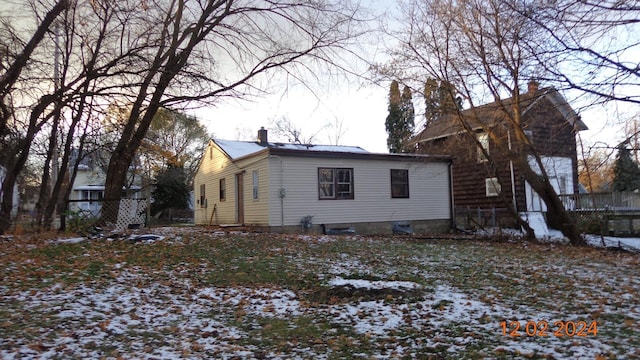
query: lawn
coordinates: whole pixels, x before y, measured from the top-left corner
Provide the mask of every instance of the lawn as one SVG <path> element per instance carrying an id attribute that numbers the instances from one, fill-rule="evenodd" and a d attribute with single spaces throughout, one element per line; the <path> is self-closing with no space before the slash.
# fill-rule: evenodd
<path id="1" fill-rule="evenodd" d="M 541 358 L 552 359 L 640 359 L 640 255 L 600 249 L 520 242 L 368 237 L 340 237 L 246 233 L 226 233 L 204 228 L 159 228 L 150 230 L 165 237 L 158 241 L 98 240 L 60 242 L 27 236 L 0 240 L 0 359 L 134 358 L 149 359 L 185 358 L 332 359 L 408 358 L 429 359 Z"/>

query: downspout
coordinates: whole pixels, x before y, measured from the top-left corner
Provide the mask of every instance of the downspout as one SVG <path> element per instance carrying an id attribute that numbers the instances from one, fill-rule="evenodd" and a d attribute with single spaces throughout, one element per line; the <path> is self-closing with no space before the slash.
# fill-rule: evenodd
<path id="1" fill-rule="evenodd" d="M 286 194 L 283 183 L 284 174 L 283 167 L 283 163 L 282 158 L 276 155 L 268 155 L 273 158 L 277 158 L 280 162 L 280 187 L 279 191 L 280 205 L 280 219 L 281 217 L 280 232 L 284 234 L 284 199 Z"/>
<path id="2" fill-rule="evenodd" d="M 449 175 L 449 180 L 450 202 L 450 225 L 451 229 L 456 229 L 457 225 L 456 223 L 455 210 L 454 201 L 453 184 L 453 180 L 452 169 L 453 161 L 449 161 L 449 167 L 448 165 Z"/>
<path id="3" fill-rule="evenodd" d="M 509 162 L 510 170 L 511 183 L 512 199 L 512 204 L 514 208 L 514 211 L 518 212 L 516 199 L 515 186 L 515 182 L 514 169 L 513 162 L 510 158 Z M 508 129 L 507 133 L 508 135 L 508 147 L 510 154 L 512 150 L 512 148 L 510 132 Z"/>

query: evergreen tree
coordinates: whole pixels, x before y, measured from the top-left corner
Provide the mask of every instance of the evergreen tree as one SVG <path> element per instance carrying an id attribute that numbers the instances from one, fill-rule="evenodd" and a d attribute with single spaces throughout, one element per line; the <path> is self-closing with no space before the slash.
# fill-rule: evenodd
<path id="1" fill-rule="evenodd" d="M 187 178 L 185 170 L 183 166 L 167 165 L 169 167 L 157 174 L 155 188 L 152 194 L 153 198 L 152 209 L 152 214 L 154 215 L 161 211 L 168 209 L 187 209 L 189 205 L 189 188 L 187 184 Z"/>
<path id="2" fill-rule="evenodd" d="M 399 152 L 408 152 L 410 149 L 406 146 L 413 133 L 415 122 L 415 112 L 413 103 L 412 99 L 412 95 L 411 91 L 409 87 L 405 86 L 403 89 L 401 97 L 401 114 L 402 118 L 400 123 L 401 127 L 399 130 L 399 134 L 402 140 L 402 147 Z"/>
<path id="3" fill-rule="evenodd" d="M 395 80 L 391 83 L 389 95 L 388 115 L 385 122 L 386 130 L 388 134 L 387 145 L 390 153 L 398 153 L 406 151 L 406 144 L 412 134 L 414 125 L 414 110 L 411 92 L 409 88 L 405 86 L 401 94 L 398 83 Z"/>
<path id="4" fill-rule="evenodd" d="M 440 81 L 430 78 L 425 83 L 424 93 L 425 101 L 425 115 L 426 119 L 425 126 L 427 126 L 434 121 L 438 120 L 442 115 L 455 112 L 462 109 L 462 98 L 456 95 L 457 93 L 455 88 L 451 83 L 444 81 Z"/>
<path id="5" fill-rule="evenodd" d="M 626 143 L 623 143 L 617 146 L 618 152 L 614 165 L 613 191 L 634 191 L 640 189 L 640 168 L 636 162 L 632 158 L 630 150 L 626 148 Z"/>

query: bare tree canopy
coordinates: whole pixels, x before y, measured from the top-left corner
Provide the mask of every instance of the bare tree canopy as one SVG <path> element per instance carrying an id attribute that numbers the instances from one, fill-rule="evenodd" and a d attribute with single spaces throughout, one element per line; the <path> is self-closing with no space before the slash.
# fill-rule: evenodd
<path id="1" fill-rule="evenodd" d="M 87 0 L 47 2 L 24 0 L 15 2 L 16 12 L 32 13 L 34 21 L 41 23 L 32 36 L 25 34 L 26 27 L 11 27 L 7 17 L 8 36 L 0 41 L 0 49 L 15 48 L 9 41 L 24 39 L 24 50 L 2 54 L 2 68 L 13 70 L 1 73 L 3 144 L 11 137 L 15 155 L 10 156 L 7 162 L 10 174 L 17 175 L 26 163 L 33 141 L 44 129 L 53 134 L 63 131 L 73 134 L 66 141 L 52 136 L 50 149 L 74 143 L 73 128 L 92 130 L 113 103 L 130 104 L 130 110 L 108 166 L 105 199 L 112 200 L 117 208 L 128 168 L 144 138 L 158 109 L 217 104 L 222 97 L 242 97 L 252 94 L 260 94 L 269 87 L 270 77 L 280 70 L 294 79 L 349 70 L 341 55 L 352 45 L 357 45 L 357 37 L 367 31 L 364 26 L 366 14 L 358 3 L 339 1 L 176 0 L 122 1 Z M 0 219 L 13 201 L 4 196 Z M 9 176 L 4 185 L 11 186 L 17 176 Z M 7 230 L 8 222 L 1 221 L 0 232 Z M 56 30 L 47 32 L 56 18 Z M 109 206 L 103 213 L 109 215 Z"/>
<path id="2" fill-rule="evenodd" d="M 640 104 L 640 63 L 638 59 L 640 52 L 640 39 L 637 35 L 640 30 L 640 7 L 637 1 L 631 0 L 578 1 L 565 0 L 553 2 L 535 1 L 517 7 L 512 2 L 512 8 L 526 21 L 531 22 L 541 36 L 538 42 L 531 42 L 528 50 L 532 55 L 532 62 L 541 68 L 536 74 L 539 80 L 555 85 L 559 88 L 578 90 L 587 94 L 593 95 L 596 103 L 612 100 Z M 535 48 L 543 41 L 548 45 L 541 48 Z"/>
<path id="3" fill-rule="evenodd" d="M 637 26 L 639 10 L 636 2 L 546 1 L 470 0 L 410 0 L 401 3 L 400 27 L 390 35 L 395 37 L 398 45 L 389 51 L 390 61 L 376 67 L 378 73 L 409 84 L 414 88 L 422 88 L 428 79 L 453 86 L 467 107 L 474 109 L 479 105 L 493 102 L 503 116 L 505 129 L 497 132 L 488 127 L 483 129 L 495 144 L 502 144 L 503 151 L 523 174 L 526 180 L 546 203 L 550 219 L 562 224 L 562 232 L 575 244 L 584 243 L 550 183 L 538 149 L 527 135 L 523 117 L 527 84 L 534 79 L 558 90 L 575 90 L 598 97 L 598 102 L 617 100 L 635 103 L 639 100 L 637 53 L 640 48 L 640 40 L 631 29 Z M 473 120 L 460 116 L 461 127 L 467 130 L 480 150 L 484 146 L 475 135 L 476 130 L 468 122 Z M 527 158 L 533 154 L 536 160 L 533 166 Z M 485 153 L 490 165 L 493 154 Z M 506 200 L 508 208 L 515 209 Z"/>

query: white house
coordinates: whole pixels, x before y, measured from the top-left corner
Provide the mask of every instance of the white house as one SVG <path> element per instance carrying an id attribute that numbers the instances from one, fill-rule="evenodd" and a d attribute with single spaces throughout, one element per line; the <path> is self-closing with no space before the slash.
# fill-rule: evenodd
<path id="1" fill-rule="evenodd" d="M 105 186 L 106 174 L 104 170 L 96 163 L 92 157 L 85 157 L 78 166 L 74 181 L 72 185 L 72 189 L 69 200 L 71 200 L 68 208 L 72 211 L 81 211 L 88 215 L 99 216 L 102 206 L 102 202 Z"/>
<path id="2" fill-rule="evenodd" d="M 386 154 L 370 153 L 358 147 L 285 144 L 267 142 L 267 130 L 260 129 L 258 142 L 233 141 L 212 139 L 203 155 L 194 179 L 195 201 L 195 223 L 201 225 L 240 224 L 265 228 L 269 230 L 291 232 L 301 232 L 304 219 L 311 219 L 310 231 L 321 232 L 321 224 L 329 228 L 353 228 L 358 233 L 390 233 L 394 222 L 408 222 L 415 232 L 447 232 L 451 227 L 452 209 L 450 163 L 449 157 L 409 154 Z"/>
<path id="3" fill-rule="evenodd" d="M 81 160 L 78 166 L 69 199 L 69 211 L 76 212 L 82 217 L 96 217 L 100 216 L 105 188 L 106 172 L 96 156 L 88 156 Z M 147 202 L 142 195 L 138 177 L 136 177 L 137 181 L 135 185 L 131 185 L 128 190 L 124 188 L 122 194 L 123 198 L 120 202 L 120 206 L 118 214 L 118 219 L 113 219 L 118 228 L 123 228 L 131 224 L 143 224 L 145 221 Z M 75 162 L 74 158 L 71 163 Z"/>

